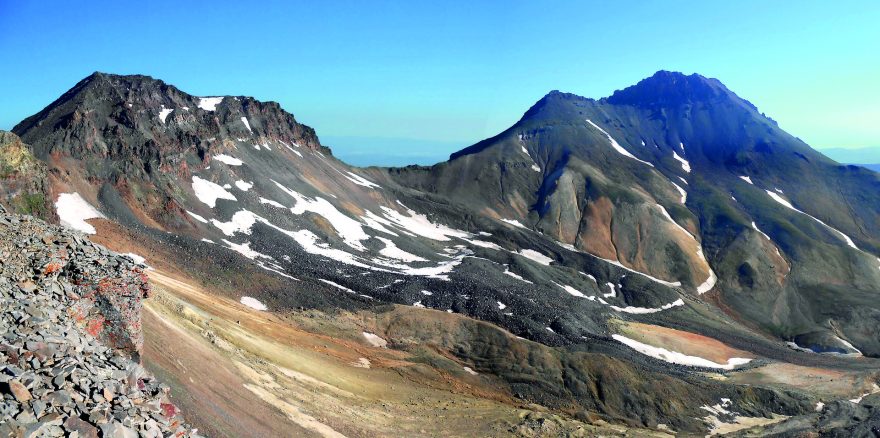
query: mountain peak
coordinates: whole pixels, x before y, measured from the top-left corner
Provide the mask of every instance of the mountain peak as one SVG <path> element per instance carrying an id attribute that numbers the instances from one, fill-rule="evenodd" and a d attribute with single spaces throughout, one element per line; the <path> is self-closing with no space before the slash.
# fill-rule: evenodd
<path id="1" fill-rule="evenodd" d="M 736 96 L 719 81 L 696 74 L 686 75 L 680 72 L 660 70 L 650 77 L 640 81 L 635 85 L 614 92 L 607 100 L 611 104 L 642 106 L 674 106 L 702 101 L 713 101 Z"/>

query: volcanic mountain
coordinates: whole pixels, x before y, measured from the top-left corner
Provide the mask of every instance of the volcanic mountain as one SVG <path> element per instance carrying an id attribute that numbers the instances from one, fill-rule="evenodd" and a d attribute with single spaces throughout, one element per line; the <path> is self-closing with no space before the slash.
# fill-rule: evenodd
<path id="1" fill-rule="evenodd" d="M 242 96 L 194 97 L 151 77 L 93 74 L 13 130 L 47 169 L 43 195 L 54 202 L 60 222 L 94 234 L 93 239 L 117 250 L 142 254 L 161 280 L 170 272 L 201 284 L 220 302 L 228 297 L 250 307 L 296 320 L 304 315 L 326 315 L 328 323 L 307 323 L 315 333 L 337 339 L 352 329 L 337 321 L 350 321 L 364 333 L 360 343 L 407 353 L 381 362 L 416 382 L 464 381 L 475 398 L 500 400 L 503 405 L 542 406 L 580 422 L 689 433 L 763 427 L 785 432 L 862 426 L 846 418 L 863 407 L 844 398 L 872 392 L 880 351 L 880 178 L 868 169 L 836 164 L 790 134 L 715 79 L 664 71 L 599 101 L 554 91 L 540 100 L 506 131 L 453 154 L 448 161 L 430 167 L 354 168 L 336 159 L 313 132 L 276 104 Z M 796 381 L 795 376 L 831 374 L 851 384 L 849 391 Z M 340 421 L 335 428 L 362 434 L 384 434 Z M 157 374 L 179 375 L 156 357 Z M 831 416 L 814 407 L 834 404 Z M 183 408 L 199 417 L 196 401 Z M 200 312 L 189 312 L 184 326 Z"/>

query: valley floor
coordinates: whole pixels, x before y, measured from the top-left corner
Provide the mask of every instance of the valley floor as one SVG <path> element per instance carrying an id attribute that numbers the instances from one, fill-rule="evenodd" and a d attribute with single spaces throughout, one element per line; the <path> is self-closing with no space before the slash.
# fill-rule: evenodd
<path id="1" fill-rule="evenodd" d="M 195 285 L 157 270 L 149 272 L 156 294 L 147 304 L 143 322 L 147 340 L 143 357 L 148 368 L 172 384 L 177 402 L 193 424 L 208 436 L 333 436 L 551 436 L 562 434 L 573 436 L 634 436 L 666 436 L 660 431 L 636 430 L 604 424 L 588 424 L 558 416 L 539 406 L 518 406 L 509 396 L 493 388 L 491 378 L 464 371 L 456 375 L 411 361 L 407 354 L 395 350 L 370 346 L 363 336 L 363 320 L 354 314 L 332 319 L 316 312 L 293 317 L 333 335 L 318 335 L 298 328 L 299 323 L 251 309 L 233 301 L 208 294 Z"/>

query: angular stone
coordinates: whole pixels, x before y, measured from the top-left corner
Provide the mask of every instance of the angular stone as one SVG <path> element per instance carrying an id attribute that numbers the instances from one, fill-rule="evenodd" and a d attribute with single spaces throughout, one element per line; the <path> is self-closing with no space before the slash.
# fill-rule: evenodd
<path id="1" fill-rule="evenodd" d="M 102 425 L 101 430 L 103 438 L 138 438 L 138 433 L 116 421 L 112 421 Z"/>
<path id="2" fill-rule="evenodd" d="M 65 430 L 71 433 L 77 432 L 79 437 L 84 438 L 99 438 L 99 430 L 94 426 L 85 421 L 75 417 L 68 417 L 63 424 Z"/>
<path id="3" fill-rule="evenodd" d="M 6 383 L 8 393 L 12 394 L 17 401 L 21 403 L 29 401 L 33 398 L 29 390 L 19 381 L 15 380 L 12 380 Z"/>

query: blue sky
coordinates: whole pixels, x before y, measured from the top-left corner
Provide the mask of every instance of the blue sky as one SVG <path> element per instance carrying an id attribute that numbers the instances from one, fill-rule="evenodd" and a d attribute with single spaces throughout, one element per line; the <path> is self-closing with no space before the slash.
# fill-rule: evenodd
<path id="1" fill-rule="evenodd" d="M 195 95 L 251 95 L 262 100 L 275 100 L 318 133 L 342 157 L 359 164 L 432 161 L 508 127 L 536 100 L 554 88 L 590 97 L 604 97 L 663 68 L 715 77 L 779 122 L 782 127 L 818 148 L 880 146 L 880 1 L 839 2 L 727 2 L 651 1 L 403 2 L 212 2 L 155 0 L 150 2 L 0 1 L 0 49 L 5 63 L 0 72 L 0 129 L 6 129 L 42 108 L 92 71 L 151 74 Z"/>

